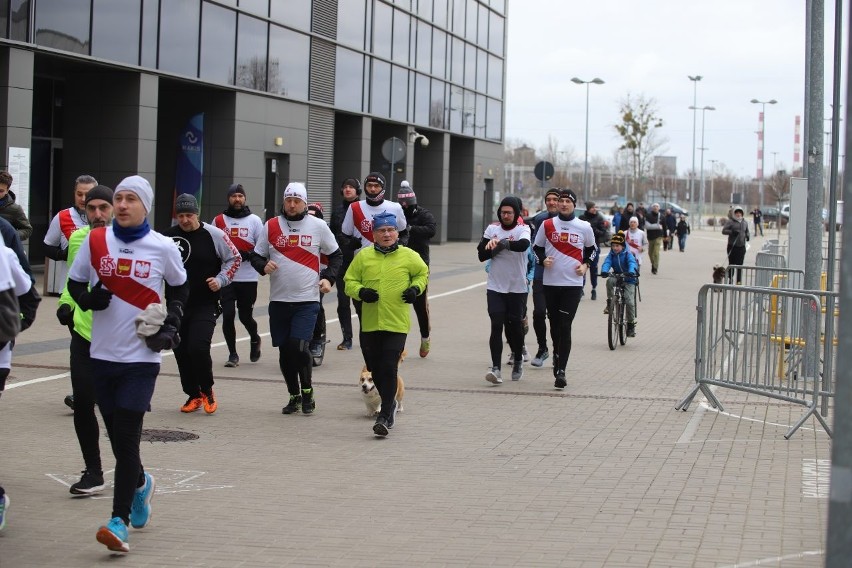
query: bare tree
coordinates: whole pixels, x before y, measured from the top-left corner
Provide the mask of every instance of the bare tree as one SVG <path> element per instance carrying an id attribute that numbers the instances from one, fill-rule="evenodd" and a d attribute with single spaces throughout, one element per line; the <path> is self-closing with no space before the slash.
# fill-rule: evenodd
<path id="1" fill-rule="evenodd" d="M 653 162 L 650 158 L 665 144 L 666 140 L 658 135 L 657 129 L 662 128 L 664 123 L 662 119 L 657 116 L 658 112 L 655 99 L 640 95 L 632 101 L 629 93 L 625 100 L 621 101 L 619 110 L 621 123 L 614 126 L 618 134 L 622 138 L 623 142 L 620 148 L 628 151 L 633 175 L 634 194 L 637 183 L 641 184 L 642 178 L 650 176 Z"/>

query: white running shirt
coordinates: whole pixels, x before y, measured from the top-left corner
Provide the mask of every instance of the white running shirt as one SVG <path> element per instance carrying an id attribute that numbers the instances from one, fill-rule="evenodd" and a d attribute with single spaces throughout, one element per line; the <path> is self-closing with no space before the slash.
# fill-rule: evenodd
<path id="1" fill-rule="evenodd" d="M 488 272 L 487 289 L 501 293 L 526 293 L 528 288 L 527 274 L 528 270 L 528 251 L 516 252 L 507 249 L 503 249 L 491 258 L 491 264 Z M 508 230 L 504 229 L 500 223 L 496 222 L 488 226 L 482 236 L 489 240 L 496 238 L 500 240 L 505 239 L 516 242 L 524 239 L 531 240 L 529 225 L 519 224 Z"/>
<path id="2" fill-rule="evenodd" d="M 226 233 L 240 252 L 245 252 L 253 250 L 264 228 L 263 222 L 256 214 L 251 214 L 245 217 L 235 218 L 221 214 L 215 217 L 212 224 Z M 247 261 L 242 263 L 232 281 L 237 282 L 257 282 L 259 278 L 257 271 Z"/>
<path id="3" fill-rule="evenodd" d="M 351 237 L 360 237 L 360 250 L 373 244 L 372 220 L 374 216 L 383 213 L 390 213 L 396 216 L 398 232 L 406 230 L 407 224 L 402 207 L 398 203 L 385 200 L 378 206 L 369 205 L 364 199 L 352 203 L 348 209 L 344 218 L 341 229 L 342 233 Z"/>
<path id="4" fill-rule="evenodd" d="M 535 241 L 536 246 L 544 247 L 546 256 L 553 258 L 554 262 L 552 266 L 543 269 L 543 284 L 551 286 L 583 286 L 583 276 L 577 274 L 577 269 L 583 262 L 585 247 L 597 246 L 591 224 L 575 217 L 568 221 L 562 221 L 558 215 L 545 220 L 537 231 Z"/>

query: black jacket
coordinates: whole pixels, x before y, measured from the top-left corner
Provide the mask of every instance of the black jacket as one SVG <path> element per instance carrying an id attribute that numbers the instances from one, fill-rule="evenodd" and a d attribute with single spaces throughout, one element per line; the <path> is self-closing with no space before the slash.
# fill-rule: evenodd
<path id="1" fill-rule="evenodd" d="M 591 215 L 587 210 L 578 219 L 588 222 L 591 226 L 595 237 L 596 244 L 605 243 L 608 234 L 608 230 L 605 225 L 606 219 L 598 212 Z"/>
<path id="2" fill-rule="evenodd" d="M 415 205 L 412 210 L 406 209 L 404 210 L 408 227 L 409 238 L 408 238 L 407 247 L 417 252 L 428 267 L 430 260 L 430 240 L 436 233 L 436 222 L 434 216 L 428 209 Z"/>

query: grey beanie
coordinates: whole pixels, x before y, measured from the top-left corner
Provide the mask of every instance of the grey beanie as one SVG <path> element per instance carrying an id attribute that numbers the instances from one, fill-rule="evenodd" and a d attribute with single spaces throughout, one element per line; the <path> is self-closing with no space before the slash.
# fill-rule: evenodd
<path id="1" fill-rule="evenodd" d="M 192 194 L 185 193 L 178 196 L 175 205 L 175 211 L 177 214 L 184 213 L 191 213 L 198 214 L 200 210 L 196 199 Z"/>

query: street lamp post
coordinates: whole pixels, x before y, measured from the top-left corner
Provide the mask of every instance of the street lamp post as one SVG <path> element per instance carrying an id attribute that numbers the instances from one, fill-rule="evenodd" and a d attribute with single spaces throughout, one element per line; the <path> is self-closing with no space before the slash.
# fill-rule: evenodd
<path id="1" fill-rule="evenodd" d="M 694 183 L 695 173 L 695 160 L 696 138 L 697 108 L 697 88 L 698 82 L 704 78 L 700 75 L 695 76 L 688 76 L 689 80 L 693 82 L 694 88 L 694 97 L 693 104 L 690 108 L 694 110 L 693 117 L 692 150 L 692 166 L 689 179 L 689 191 L 690 195 L 691 209 L 695 211 Z"/>
<path id="2" fill-rule="evenodd" d="M 588 173 L 588 143 L 589 121 L 589 88 L 590 84 L 604 84 L 604 81 L 597 77 L 589 81 L 585 81 L 575 77 L 570 80 L 575 84 L 586 85 L 586 98 L 585 121 L 585 156 L 584 163 L 583 186 L 583 198 L 588 199 L 588 189 L 587 185 Z"/>
<path id="3" fill-rule="evenodd" d="M 704 151 L 708 149 L 704 147 L 705 127 L 705 118 L 707 110 L 713 111 L 717 110 L 712 106 L 705 106 L 700 108 L 694 107 L 689 107 L 693 110 L 702 110 L 702 116 L 701 145 L 700 150 L 701 150 L 700 175 L 700 193 L 698 207 L 698 226 L 700 229 L 702 211 L 705 195 L 704 161 Z"/>
<path id="4" fill-rule="evenodd" d="M 710 159 L 711 167 L 711 177 L 710 200 L 710 215 L 715 218 L 714 203 L 714 188 L 716 173 L 716 164 L 719 160 Z M 715 232 L 717 223 L 714 221 L 713 225 L 713 229 Z"/>
<path id="5" fill-rule="evenodd" d="M 774 98 L 767 101 L 762 101 L 755 99 L 751 99 L 751 104 L 760 104 L 762 107 L 760 121 L 760 126 L 758 146 L 759 169 L 758 174 L 760 209 L 762 210 L 764 206 L 764 148 L 765 126 L 765 112 L 766 104 L 774 105 L 778 102 Z"/>

